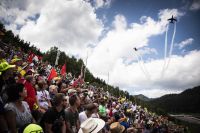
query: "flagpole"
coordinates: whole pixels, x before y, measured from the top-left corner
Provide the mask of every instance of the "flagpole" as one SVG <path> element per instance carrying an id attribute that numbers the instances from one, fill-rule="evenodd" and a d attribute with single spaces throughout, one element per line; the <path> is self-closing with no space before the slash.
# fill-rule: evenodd
<path id="1" fill-rule="evenodd" d="M 54 65 L 57 66 L 58 64 L 58 62 L 60 54 L 60 50 L 58 48 L 57 53 L 56 60 Z"/>
<path id="2" fill-rule="evenodd" d="M 86 63 L 84 71 L 84 75 L 83 79 L 85 79 L 85 75 L 87 66 L 88 55 L 88 51 L 87 54 L 86 59 Z"/>
<path id="3" fill-rule="evenodd" d="M 107 90 L 108 92 L 108 88 L 109 80 L 109 73 L 108 71 L 108 75 L 107 84 Z"/>

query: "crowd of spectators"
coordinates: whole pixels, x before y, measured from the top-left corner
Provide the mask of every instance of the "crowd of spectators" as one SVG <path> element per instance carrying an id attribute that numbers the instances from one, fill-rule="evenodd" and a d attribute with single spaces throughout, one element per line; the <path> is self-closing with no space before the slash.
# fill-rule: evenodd
<path id="1" fill-rule="evenodd" d="M 48 76 L 51 72 L 52 66 L 48 63 L 41 60 L 32 60 L 32 62 L 28 61 L 30 53 L 24 53 L 21 49 L 5 44 L 1 42 L 0 55 L 0 133 L 43 133 L 41 132 L 50 133 L 182 133 L 187 132 L 186 128 L 169 121 L 167 117 L 157 115 L 138 105 L 129 100 L 124 97 L 113 97 L 109 92 L 104 92 L 102 88 L 95 87 L 84 81 L 82 73 L 80 71 L 80 76 L 76 78 L 70 73 L 63 75 L 59 75 L 49 80 Z"/>

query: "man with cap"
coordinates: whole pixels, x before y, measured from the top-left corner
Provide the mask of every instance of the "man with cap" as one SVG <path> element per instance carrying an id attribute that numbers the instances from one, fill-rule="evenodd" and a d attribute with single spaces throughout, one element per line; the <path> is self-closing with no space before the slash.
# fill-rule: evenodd
<path id="1" fill-rule="evenodd" d="M 0 94 L 2 95 L 0 95 L 3 101 L 6 102 L 7 98 L 4 94 L 5 94 L 4 92 L 6 91 L 6 87 L 10 84 L 15 83 L 15 80 L 13 75 L 13 71 L 14 69 L 12 68 L 15 68 L 15 65 L 11 65 L 6 62 L 2 62 L 1 64 L 0 62 Z"/>
<path id="2" fill-rule="evenodd" d="M 16 65 L 11 65 L 9 64 L 5 61 L 4 61 L 0 63 L 0 126 L 1 124 L 0 128 L 0 132 L 5 132 L 7 129 L 7 125 L 4 117 L 5 109 L 4 111 L 4 106 L 6 102 L 8 97 L 7 98 L 6 91 L 6 87 L 10 84 L 15 83 L 15 81 L 13 77 L 13 69 L 15 66 Z"/>

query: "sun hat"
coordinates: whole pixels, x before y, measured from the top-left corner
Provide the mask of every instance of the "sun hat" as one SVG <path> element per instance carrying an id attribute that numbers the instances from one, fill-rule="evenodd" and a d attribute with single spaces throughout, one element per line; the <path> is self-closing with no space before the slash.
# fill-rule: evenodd
<path id="1" fill-rule="evenodd" d="M 3 62 L 1 63 L 0 64 L 0 72 L 6 71 L 6 70 L 10 68 L 14 68 L 16 66 L 14 65 L 9 65 L 8 62 Z"/>
<path id="2" fill-rule="evenodd" d="M 21 59 L 19 58 L 13 58 L 10 63 L 12 64 L 18 62 L 16 61 L 21 61 Z"/>
<path id="3" fill-rule="evenodd" d="M 78 133 L 96 133 L 100 131 L 105 125 L 105 123 L 102 119 L 96 118 L 88 118 L 88 119 L 84 121 L 81 125 L 79 130 Z"/>
<path id="4" fill-rule="evenodd" d="M 30 124 L 24 129 L 23 133 L 43 133 L 43 131 L 42 127 L 36 124 Z"/>
<path id="5" fill-rule="evenodd" d="M 113 133 L 123 133 L 125 129 L 125 127 L 121 125 L 120 124 L 119 122 L 115 122 L 111 124 L 110 127 L 110 132 Z"/>

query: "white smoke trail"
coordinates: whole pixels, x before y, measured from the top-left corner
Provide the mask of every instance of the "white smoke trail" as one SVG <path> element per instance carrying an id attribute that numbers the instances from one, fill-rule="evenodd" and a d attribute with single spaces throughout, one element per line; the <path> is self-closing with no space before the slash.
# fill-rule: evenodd
<path id="1" fill-rule="evenodd" d="M 134 52 L 138 61 L 140 67 L 145 76 L 148 80 L 150 80 L 150 76 L 149 75 L 145 70 L 143 63 L 143 61 L 141 57 L 137 54 L 137 51 Z M 140 57 L 141 59 L 138 58 Z"/>
<path id="2" fill-rule="evenodd" d="M 149 80 L 151 79 L 150 75 L 144 63 L 142 56 L 139 54 L 137 55 L 140 57 L 142 66 Z"/>
<path id="3" fill-rule="evenodd" d="M 174 40 L 176 32 L 176 21 L 174 24 L 174 32 L 172 38 L 171 45 L 169 53 L 169 58 L 167 64 L 166 69 L 166 71 L 169 66 L 169 64 L 171 59 L 170 56 L 171 57 L 174 45 Z"/>
<path id="4" fill-rule="evenodd" d="M 164 57 L 166 61 L 167 51 L 167 43 L 168 33 L 168 29 L 169 25 L 167 25 L 165 38 L 165 54 Z"/>
<path id="5" fill-rule="evenodd" d="M 169 24 L 167 24 L 166 32 L 165 37 L 165 43 L 164 56 L 164 63 L 161 74 L 161 78 L 163 78 L 164 74 L 165 67 L 166 63 L 167 51 L 167 42 L 168 34 Z"/>
<path id="6" fill-rule="evenodd" d="M 138 57 L 137 53 L 134 52 L 136 52 L 138 51 L 133 52 L 136 53 L 135 54 L 140 67 L 146 78 L 149 79 L 144 70 L 141 64 L 141 62 Z"/>

